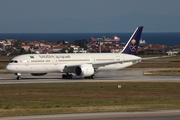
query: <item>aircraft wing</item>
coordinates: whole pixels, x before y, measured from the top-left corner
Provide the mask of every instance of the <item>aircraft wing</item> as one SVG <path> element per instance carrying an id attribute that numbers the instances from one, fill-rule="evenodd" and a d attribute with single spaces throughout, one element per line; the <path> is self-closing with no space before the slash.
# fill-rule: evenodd
<path id="1" fill-rule="evenodd" d="M 157 57 L 153 57 L 141 58 L 143 60 L 147 60 L 160 58 L 173 57 L 171 56 L 161 56 Z"/>
<path id="2" fill-rule="evenodd" d="M 129 62 L 136 62 L 136 63 L 140 62 L 142 58 L 136 58 L 138 59 L 125 60 L 114 61 L 110 62 L 106 62 L 96 63 L 92 64 L 94 68 L 96 68 L 107 65 L 119 63 L 124 64 L 122 63 Z"/>
<path id="3" fill-rule="evenodd" d="M 135 59 L 127 60 L 123 60 L 108 62 L 94 63 L 85 63 L 88 64 L 92 64 L 92 66 L 96 69 L 102 66 L 113 64 L 120 63 L 122 64 L 128 62 L 133 62 L 138 63 L 139 62 L 148 60 L 153 59 L 162 58 L 167 57 L 171 57 L 169 56 L 163 56 L 159 57 L 152 57 L 142 58 L 140 57 Z M 64 70 L 66 71 L 64 72 L 74 72 L 75 67 L 82 65 L 83 64 L 74 64 L 72 65 L 66 65 Z"/>
<path id="4" fill-rule="evenodd" d="M 136 59 L 135 59 L 131 60 L 133 59 L 129 60 L 124 60 L 116 61 L 108 62 L 94 63 L 85 63 L 87 64 L 91 64 L 95 69 L 100 67 L 103 66 L 113 64 L 119 63 L 132 62 L 140 62 L 142 58 L 138 58 Z M 74 72 L 75 67 L 82 65 L 83 64 L 74 64 L 70 65 L 66 65 L 64 69 L 64 72 Z"/>
<path id="5" fill-rule="evenodd" d="M 102 66 L 113 64 L 117 63 L 121 63 L 134 61 L 138 62 L 142 59 L 136 59 L 132 60 L 128 60 L 116 61 L 108 62 L 94 63 L 87 63 L 85 64 L 90 64 L 96 69 Z M 75 67 L 82 65 L 83 64 L 76 64 L 72 65 L 66 65 L 64 69 L 64 72 L 74 72 Z"/>
<path id="6" fill-rule="evenodd" d="M 97 63 L 91 64 L 94 66 L 98 66 L 98 67 L 112 64 L 121 63 L 121 64 L 127 62 L 133 62 L 138 63 L 139 62 L 148 60 L 153 59 L 161 58 L 168 57 L 173 57 L 171 56 L 162 56 L 158 57 L 152 57 L 142 58 L 140 57 L 135 59 L 127 60 L 114 61 L 110 62 Z"/>
<path id="7" fill-rule="evenodd" d="M 121 63 L 121 64 L 127 62 L 136 62 L 136 63 L 140 62 L 142 58 L 137 58 L 139 59 L 128 60 L 124 60 L 116 61 L 108 62 L 94 63 L 85 63 L 87 64 L 91 64 L 95 70 L 96 69 L 99 68 L 99 67 L 112 64 Z M 66 65 L 64 69 L 64 72 L 68 72 L 66 73 L 70 72 L 74 72 L 74 70 L 77 66 L 81 66 L 83 64 L 75 64 L 71 65 Z"/>

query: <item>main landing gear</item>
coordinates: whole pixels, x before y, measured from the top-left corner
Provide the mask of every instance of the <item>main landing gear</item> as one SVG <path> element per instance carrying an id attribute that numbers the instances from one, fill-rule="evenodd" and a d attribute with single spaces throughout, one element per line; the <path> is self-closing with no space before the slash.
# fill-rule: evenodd
<path id="1" fill-rule="evenodd" d="M 21 80 L 21 73 L 16 73 L 14 74 L 18 77 L 15 79 L 20 80 Z"/>
<path id="2" fill-rule="evenodd" d="M 64 74 L 62 76 L 63 79 L 72 79 L 73 77 L 73 75 L 68 73 Z M 84 79 L 95 79 L 95 75 L 90 75 L 92 76 L 84 77 Z"/>
<path id="3" fill-rule="evenodd" d="M 94 79 L 95 77 L 95 75 L 92 75 L 88 77 L 83 77 L 86 79 Z"/>
<path id="4" fill-rule="evenodd" d="M 62 76 L 63 79 L 72 79 L 73 77 L 73 75 L 68 73 L 64 74 Z"/>

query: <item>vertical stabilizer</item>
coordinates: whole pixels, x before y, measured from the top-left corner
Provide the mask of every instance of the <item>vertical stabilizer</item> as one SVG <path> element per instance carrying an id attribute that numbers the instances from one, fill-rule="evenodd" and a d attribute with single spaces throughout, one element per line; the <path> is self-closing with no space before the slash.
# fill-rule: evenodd
<path id="1" fill-rule="evenodd" d="M 143 27 L 144 26 L 140 26 L 139 28 L 138 26 L 134 32 L 125 46 L 121 53 L 129 54 L 136 55 L 136 53 L 138 49 L 139 42 L 140 40 Z"/>

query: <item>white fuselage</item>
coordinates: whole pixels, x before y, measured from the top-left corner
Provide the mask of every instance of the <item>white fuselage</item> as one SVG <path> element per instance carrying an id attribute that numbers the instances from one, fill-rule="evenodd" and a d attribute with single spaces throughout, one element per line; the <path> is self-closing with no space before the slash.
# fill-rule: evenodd
<path id="1" fill-rule="evenodd" d="M 82 54 L 78 53 L 80 54 L 27 54 L 18 56 L 12 59 L 12 61 L 7 65 L 6 69 L 12 72 L 19 73 L 40 73 L 59 72 L 64 72 L 63 70 L 65 66 L 69 65 L 73 65 L 92 64 L 105 63 L 109 62 L 118 61 L 135 59 L 139 58 L 139 57 L 132 55 L 117 53 L 90 53 Z M 111 64 L 103 66 L 98 66 L 97 64 L 96 71 L 111 70 L 115 70 L 124 68 L 132 65 L 136 63 L 137 62 L 133 62 L 129 61 L 131 62 L 126 62 Z"/>

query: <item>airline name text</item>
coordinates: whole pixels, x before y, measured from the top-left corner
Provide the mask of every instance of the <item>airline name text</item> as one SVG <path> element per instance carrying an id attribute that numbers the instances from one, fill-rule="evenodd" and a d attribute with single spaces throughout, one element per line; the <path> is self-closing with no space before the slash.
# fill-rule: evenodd
<path id="1" fill-rule="evenodd" d="M 70 55 L 39 55 L 40 58 L 59 58 L 57 59 L 64 58 L 62 59 L 66 58 L 70 58 Z"/>

